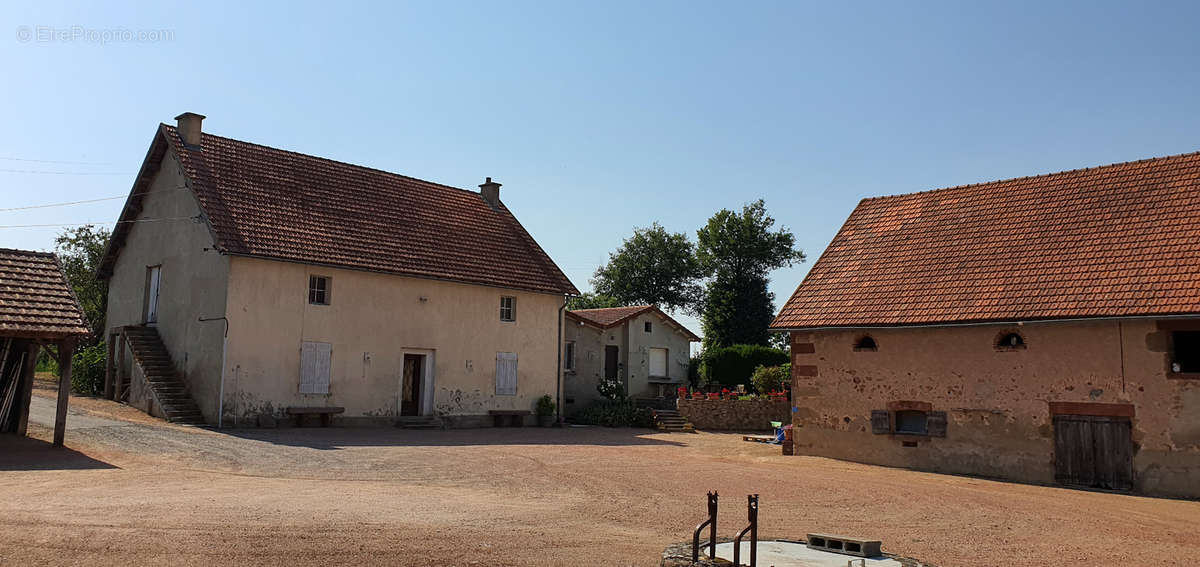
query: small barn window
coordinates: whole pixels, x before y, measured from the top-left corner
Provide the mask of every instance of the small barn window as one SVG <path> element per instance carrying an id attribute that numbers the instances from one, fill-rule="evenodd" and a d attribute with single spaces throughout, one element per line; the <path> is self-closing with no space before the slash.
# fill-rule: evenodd
<path id="1" fill-rule="evenodd" d="M 315 305 L 330 305 L 330 277 L 310 275 L 309 294 L 309 303 Z"/>
<path id="2" fill-rule="evenodd" d="M 567 371 L 575 371 L 575 341 L 566 341 L 564 348 L 564 369 Z"/>
<path id="3" fill-rule="evenodd" d="M 995 345 L 997 350 L 1017 350 L 1026 348 L 1025 340 L 1021 334 L 1014 332 L 1005 332 L 1000 335 Z"/>
<path id="4" fill-rule="evenodd" d="M 877 342 L 869 335 L 864 335 L 857 340 L 854 344 L 854 350 L 859 351 L 877 351 Z"/>
<path id="5" fill-rule="evenodd" d="M 927 413 L 923 411 L 913 410 L 904 410 L 895 412 L 895 433 L 902 434 L 927 435 L 927 427 Z"/>
<path id="6" fill-rule="evenodd" d="M 652 331 L 652 323 L 648 321 L 644 323 L 644 332 L 649 333 L 653 332 Z"/>
<path id="7" fill-rule="evenodd" d="M 500 298 L 500 321 L 511 322 L 515 321 L 515 297 L 510 297 L 506 296 Z"/>
<path id="8" fill-rule="evenodd" d="M 1171 333 L 1172 345 L 1172 360 L 1171 371 L 1175 373 L 1200 373 L 1200 331 L 1175 331 Z"/>

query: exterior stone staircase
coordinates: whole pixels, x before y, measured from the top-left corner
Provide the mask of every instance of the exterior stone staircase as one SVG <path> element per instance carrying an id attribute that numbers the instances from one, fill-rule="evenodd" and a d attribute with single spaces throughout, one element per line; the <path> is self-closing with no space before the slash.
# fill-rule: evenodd
<path id="1" fill-rule="evenodd" d="M 397 427 L 404 429 L 420 429 L 425 430 L 440 429 L 444 428 L 442 420 L 437 416 L 399 416 L 396 423 Z"/>
<path id="2" fill-rule="evenodd" d="M 693 425 L 685 419 L 676 409 L 655 409 L 653 412 L 653 420 L 656 427 L 661 431 L 676 432 L 693 432 Z"/>
<path id="3" fill-rule="evenodd" d="M 144 326 L 129 326 L 124 329 L 134 360 L 141 369 L 148 385 L 156 401 L 168 420 L 175 423 L 203 425 L 204 419 L 198 406 L 188 393 L 186 386 L 179 376 L 167 350 L 155 328 Z"/>

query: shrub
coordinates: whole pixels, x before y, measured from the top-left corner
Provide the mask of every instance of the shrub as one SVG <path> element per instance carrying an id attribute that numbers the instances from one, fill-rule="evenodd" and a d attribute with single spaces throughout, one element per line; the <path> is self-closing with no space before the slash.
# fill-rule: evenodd
<path id="1" fill-rule="evenodd" d="M 789 362 L 789 355 L 787 351 L 759 345 L 734 345 L 729 347 L 706 349 L 701 356 L 701 375 L 706 383 L 717 383 L 731 386 L 739 384 L 748 384 L 755 369 L 761 366 L 769 367 L 782 365 Z"/>
<path id="2" fill-rule="evenodd" d="M 601 378 L 596 388 L 597 392 L 609 401 L 616 401 L 625 399 L 625 393 L 622 385 L 619 380 L 610 380 L 606 378 Z"/>
<path id="3" fill-rule="evenodd" d="M 548 394 L 538 398 L 536 405 L 536 412 L 538 416 L 552 416 L 555 412 L 556 405 L 551 396 Z"/>
<path id="4" fill-rule="evenodd" d="M 79 394 L 88 395 L 95 395 L 101 393 L 104 386 L 106 359 L 106 346 L 102 343 L 93 346 L 81 348 L 74 353 L 72 360 L 71 385 L 73 391 Z"/>
<path id="5" fill-rule="evenodd" d="M 576 414 L 573 419 L 577 423 L 610 427 L 651 427 L 652 423 L 651 411 L 646 408 L 637 408 L 632 401 L 622 400 L 620 401 L 604 401 L 595 403 Z"/>
<path id="6" fill-rule="evenodd" d="M 701 358 L 698 356 L 689 358 L 687 378 L 689 384 L 693 387 L 699 387 L 702 383 L 700 373 Z"/>
<path id="7" fill-rule="evenodd" d="M 767 394 L 773 391 L 778 391 L 783 389 L 783 384 L 790 380 L 790 363 L 777 366 L 761 366 L 757 367 L 751 377 L 751 381 L 756 391 L 761 394 Z"/>

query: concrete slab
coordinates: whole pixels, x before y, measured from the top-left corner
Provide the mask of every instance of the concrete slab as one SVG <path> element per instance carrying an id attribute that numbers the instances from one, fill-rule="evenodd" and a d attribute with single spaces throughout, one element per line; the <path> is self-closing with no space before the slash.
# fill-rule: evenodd
<path id="1" fill-rule="evenodd" d="M 848 564 L 859 567 L 860 563 L 866 567 L 902 567 L 901 562 L 887 558 L 868 558 L 864 559 L 853 556 L 826 552 L 809 549 L 805 544 L 779 541 L 758 541 L 757 564 L 776 567 L 847 567 Z M 717 544 L 717 557 L 733 561 L 733 542 Z M 749 562 L 750 542 L 742 541 L 740 561 L 745 565 Z"/>

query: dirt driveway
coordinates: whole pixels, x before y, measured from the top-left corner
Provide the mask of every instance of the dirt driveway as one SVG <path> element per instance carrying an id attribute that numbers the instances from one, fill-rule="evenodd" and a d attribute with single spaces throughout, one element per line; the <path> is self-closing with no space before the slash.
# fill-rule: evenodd
<path id="1" fill-rule="evenodd" d="M 1200 555 L 1200 502 L 1173 501 L 1030 486 L 896 470 L 807 457 L 782 457 L 776 447 L 745 443 L 732 434 L 667 434 L 598 428 L 431 431 L 340 429 L 210 431 L 168 425 L 107 401 L 74 398 L 66 451 L 48 447 L 49 428 L 33 423 L 34 440 L 0 435 L 0 565 L 73 564 L 255 565 L 655 565 L 664 546 L 686 539 L 704 512 L 704 491 L 715 488 L 722 494 L 721 534 L 731 535 L 742 526 L 746 493 L 761 493 L 761 530 L 766 537 L 799 537 L 814 530 L 882 538 L 885 549 L 940 565 L 1175 565 Z"/>

